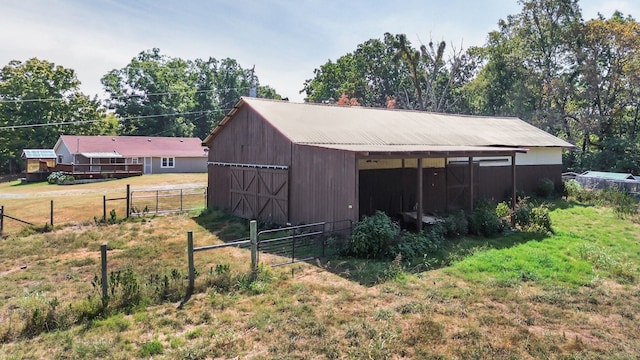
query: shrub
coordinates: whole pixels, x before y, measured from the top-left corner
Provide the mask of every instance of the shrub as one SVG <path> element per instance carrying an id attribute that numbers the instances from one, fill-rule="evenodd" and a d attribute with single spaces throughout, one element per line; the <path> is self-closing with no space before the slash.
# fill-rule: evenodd
<path id="1" fill-rule="evenodd" d="M 383 212 L 377 211 L 373 216 L 365 217 L 354 226 L 351 239 L 348 250 L 352 255 L 368 258 L 379 258 L 386 254 L 387 248 L 391 241 L 399 235 L 399 228 L 398 224 L 394 222 Z"/>
<path id="2" fill-rule="evenodd" d="M 489 237 L 497 235 L 504 230 L 504 224 L 498 217 L 496 214 L 495 208 L 491 205 L 489 201 L 485 199 L 481 199 L 477 203 L 471 216 L 470 221 L 470 233 Z"/>
<path id="3" fill-rule="evenodd" d="M 469 230 L 469 224 L 466 215 L 463 210 L 461 210 L 448 216 L 445 220 L 443 225 L 445 230 L 445 236 L 450 238 L 462 236 L 467 234 Z"/>
<path id="4" fill-rule="evenodd" d="M 536 232 L 546 232 L 553 233 L 552 225 L 550 216 L 548 206 L 544 204 L 531 208 L 530 224 L 528 230 Z"/>
<path id="5" fill-rule="evenodd" d="M 550 179 L 546 178 L 542 179 L 541 179 L 537 185 L 536 190 L 536 194 L 541 197 L 544 198 L 549 198 L 554 194 L 555 188 L 554 182 Z"/>
<path id="6" fill-rule="evenodd" d="M 47 182 L 50 184 L 60 184 L 68 182 L 72 182 L 76 180 L 75 179 L 72 175 L 68 175 L 62 172 L 52 172 L 47 178 Z"/>
<path id="7" fill-rule="evenodd" d="M 605 204 L 611 206 L 613 209 L 615 214 L 620 218 L 624 218 L 625 216 L 634 215 L 638 213 L 638 201 L 634 197 L 627 193 L 616 189 L 608 189 L 601 191 L 600 197 Z"/>
<path id="8" fill-rule="evenodd" d="M 417 233 L 407 232 L 403 233 L 396 243 L 390 246 L 387 253 L 390 259 L 395 259 L 399 258 L 409 263 L 414 263 L 419 262 L 428 268 L 431 261 L 438 251 L 442 248 L 445 241 L 445 234 L 447 230 L 445 225 L 441 223 L 433 226 L 429 229 Z"/>

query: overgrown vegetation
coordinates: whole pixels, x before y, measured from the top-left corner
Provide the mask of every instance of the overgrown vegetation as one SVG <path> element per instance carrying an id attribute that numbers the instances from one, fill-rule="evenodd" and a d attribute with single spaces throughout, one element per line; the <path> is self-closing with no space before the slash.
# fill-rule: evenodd
<path id="1" fill-rule="evenodd" d="M 470 217 L 456 211 L 441 224 L 417 233 L 397 232 L 381 257 L 334 257 L 277 268 L 262 266 L 255 275 L 248 270 L 249 254 L 245 249 L 228 249 L 196 253 L 196 289 L 190 300 L 178 310 L 186 285 L 185 231 L 193 230 L 197 246 L 219 242 L 215 235 L 229 225 L 242 222 L 216 210 L 95 226 L 91 221 L 78 228 L 60 227 L 51 232 L 12 236 L 0 244 L 4 260 L 0 266 L 0 357 L 7 358 L 235 358 L 475 358 L 629 358 L 640 352 L 640 343 L 631 330 L 635 328 L 640 307 L 639 269 L 640 265 L 640 232 L 632 217 L 620 218 L 612 207 L 580 203 L 570 196 L 568 200 L 547 200 L 543 203 L 554 232 L 524 229 L 525 220 L 511 228 L 509 207 L 504 204 L 485 208 L 504 224 L 506 230 L 492 237 L 463 234 L 470 228 Z M 98 253 L 100 243 L 109 243 L 109 298 L 101 298 Z M 518 205 L 529 209 L 529 223 L 538 216 L 531 210 L 541 206 L 534 200 L 521 198 Z"/>

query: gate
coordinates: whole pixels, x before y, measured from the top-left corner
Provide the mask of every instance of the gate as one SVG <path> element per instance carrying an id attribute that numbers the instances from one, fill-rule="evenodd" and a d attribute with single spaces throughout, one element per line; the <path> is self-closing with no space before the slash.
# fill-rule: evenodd
<path id="1" fill-rule="evenodd" d="M 233 214 L 240 217 L 259 219 L 276 223 L 286 223 L 288 220 L 288 171 L 284 169 L 254 168 L 246 168 L 232 167 L 230 174 L 231 178 L 230 197 L 230 209 Z"/>
<path id="2" fill-rule="evenodd" d="M 259 231 L 257 235 L 257 244 L 259 253 L 275 255 L 269 265 L 274 267 L 299 262 L 308 261 L 314 259 L 337 254 L 341 246 L 351 234 L 352 228 L 352 224 L 351 220 L 345 220 L 333 222 L 320 222 L 311 224 Z"/>

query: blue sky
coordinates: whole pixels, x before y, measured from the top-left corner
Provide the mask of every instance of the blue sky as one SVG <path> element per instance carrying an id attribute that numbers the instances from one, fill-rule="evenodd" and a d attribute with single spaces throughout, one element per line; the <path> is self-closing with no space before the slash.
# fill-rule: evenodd
<path id="1" fill-rule="evenodd" d="M 483 45 L 488 33 L 496 29 L 498 21 L 522 10 L 516 0 L 399 0 L 377 1 L 355 0 L 351 1 L 315 0 L 238 0 L 232 1 L 210 0 L 185 0 L 179 1 L 149 0 L 2 0 L 0 7 L 0 67 L 12 60 L 24 61 L 35 56 L 75 70 L 85 94 L 103 96 L 100 78 L 110 70 L 126 66 L 139 52 L 156 47 L 165 55 L 187 59 L 234 58 L 245 68 L 254 67 L 262 85 L 269 85 L 293 101 L 302 101 L 304 95 L 299 93 L 305 80 L 313 77 L 313 69 L 356 49 L 357 45 L 371 38 L 381 38 L 385 32 L 406 34 L 413 44 L 427 43 L 430 39 L 447 41 L 449 49 Z M 579 0 L 584 19 L 590 19 L 601 13 L 608 18 L 616 9 L 637 19 L 640 15 L 640 0 Z"/>

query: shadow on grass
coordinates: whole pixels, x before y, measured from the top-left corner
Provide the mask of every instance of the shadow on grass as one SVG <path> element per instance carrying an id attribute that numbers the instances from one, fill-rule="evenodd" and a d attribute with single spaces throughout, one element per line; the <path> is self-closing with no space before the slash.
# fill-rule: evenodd
<path id="1" fill-rule="evenodd" d="M 456 239 L 447 239 L 438 251 L 425 257 L 424 259 L 410 263 L 403 262 L 399 263 L 390 259 L 362 259 L 350 257 L 335 257 L 319 259 L 310 263 L 321 267 L 326 270 L 363 286 L 374 286 L 393 279 L 401 272 L 416 274 L 426 271 L 448 267 L 453 263 L 460 261 L 481 251 L 510 248 L 532 241 L 541 241 L 549 236 L 541 233 L 513 232 L 505 235 L 491 238 L 477 237 L 464 237 Z"/>
<path id="2" fill-rule="evenodd" d="M 215 208 L 210 208 L 205 210 L 194 218 L 195 222 L 215 235 L 224 242 L 230 242 L 235 240 L 248 238 L 249 234 L 249 230 L 248 221 L 244 219 L 235 216 L 226 211 Z"/>

